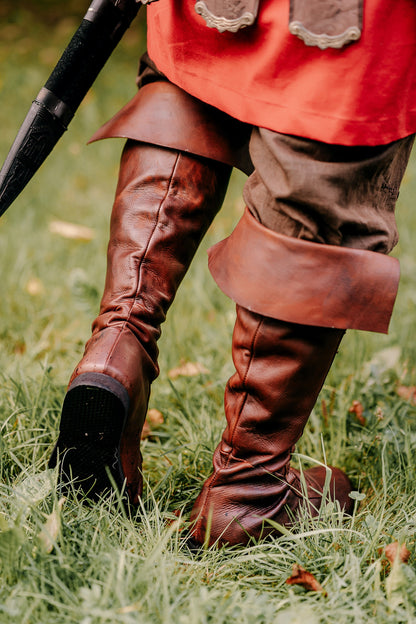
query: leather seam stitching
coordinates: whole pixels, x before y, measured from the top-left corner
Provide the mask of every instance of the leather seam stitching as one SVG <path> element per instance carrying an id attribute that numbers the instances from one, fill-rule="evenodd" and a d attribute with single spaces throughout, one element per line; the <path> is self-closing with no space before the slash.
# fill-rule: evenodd
<path id="1" fill-rule="evenodd" d="M 195 526 L 194 531 L 196 534 L 201 527 L 202 521 L 202 517 L 201 513 L 202 509 L 206 504 L 209 495 L 221 471 L 222 470 L 226 470 L 229 464 L 232 450 L 232 444 L 235 432 L 246 402 L 249 393 L 246 391 L 233 431 L 231 435 L 230 445 L 231 449 L 228 455 L 227 460 L 223 468 L 214 473 L 212 479 L 207 488 L 205 497 L 203 501 L 197 522 Z M 263 319 L 261 319 L 257 326 L 250 344 L 250 357 L 243 379 L 243 388 L 245 385 L 246 381 L 252 361 L 253 361 L 255 344 L 260 328 L 263 323 Z"/>
<path id="2" fill-rule="evenodd" d="M 180 157 L 180 152 L 176 152 L 176 156 L 169 179 L 168 186 L 165 194 L 158 207 L 156 215 L 156 219 L 153 230 L 150 234 L 147 244 L 137 267 L 137 284 L 134 298 L 132 298 L 131 304 L 126 318 L 120 327 L 118 335 L 105 361 L 104 370 L 106 370 L 109 361 L 120 339 L 122 333 L 125 329 L 132 315 L 132 311 L 140 289 L 141 283 L 141 271 L 142 265 L 146 257 L 155 232 L 160 220 L 160 215 L 167 198 L 169 196 L 172 186 L 173 181 Z"/>

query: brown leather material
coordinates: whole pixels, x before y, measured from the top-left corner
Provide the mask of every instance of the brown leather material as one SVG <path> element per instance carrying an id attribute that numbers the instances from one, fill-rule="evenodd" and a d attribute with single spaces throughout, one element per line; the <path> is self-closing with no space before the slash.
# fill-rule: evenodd
<path id="1" fill-rule="evenodd" d="M 237 316 L 233 337 L 232 353 L 236 371 L 227 384 L 225 392 L 225 409 L 227 427 L 213 457 L 213 473 L 206 481 L 190 515 L 193 522 L 192 536 L 195 542 L 245 544 L 252 538 L 258 539 L 270 534 L 275 535 L 279 532 L 269 524 L 268 520 L 289 526 L 297 515 L 301 504 L 306 503 L 310 514 L 315 516 L 320 506 L 326 474 L 325 467 L 318 466 L 304 472 L 307 488 L 303 494 L 298 471 L 290 469 L 290 458 L 294 445 L 299 440 L 343 335 L 343 330 L 295 325 L 264 317 L 237 306 Z M 351 512 L 351 484 L 343 472 L 333 468 L 329 495 L 347 511 Z"/>
<path id="2" fill-rule="evenodd" d="M 111 220 L 106 282 L 99 315 L 94 322 L 92 336 L 86 346 L 84 356 L 72 375 L 70 382 L 83 373 L 101 373 L 116 379 L 129 393 L 131 408 L 121 439 L 121 460 L 131 501 L 136 504 L 141 491 L 141 458 L 139 450 L 140 437 L 146 414 L 150 385 L 158 373 L 158 349 L 156 343 L 160 335 L 160 326 L 202 238 L 222 204 L 231 171 L 229 166 L 167 149 L 128 140 L 122 156 L 119 179 Z"/>
<path id="3" fill-rule="evenodd" d="M 209 268 L 215 280 L 223 292 L 240 305 L 258 313 L 280 320 L 302 324 L 343 329 L 350 328 L 387 333 L 399 282 L 400 272 L 398 260 L 379 253 L 310 242 L 281 235 L 263 226 L 246 210 L 242 218 L 230 236 L 209 249 Z"/>
<path id="4" fill-rule="evenodd" d="M 144 85 L 138 92 L 121 110 L 92 136 L 89 143 L 105 138 L 122 137 L 179 150 L 221 162 L 238 168 L 249 175 L 253 170 L 248 150 L 248 144 L 251 132 L 251 127 L 208 105 L 193 97 L 172 83 L 161 80 Z"/>

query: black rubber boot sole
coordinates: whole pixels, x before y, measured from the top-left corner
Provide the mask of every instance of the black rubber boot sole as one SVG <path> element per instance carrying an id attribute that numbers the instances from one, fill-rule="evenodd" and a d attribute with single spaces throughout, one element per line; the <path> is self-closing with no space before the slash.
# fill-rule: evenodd
<path id="1" fill-rule="evenodd" d="M 55 467 L 59 461 L 59 488 L 65 493 L 74 489 L 79 489 L 89 498 L 95 499 L 116 487 L 119 491 L 123 490 L 125 480 L 120 457 L 120 442 L 128 411 L 128 397 L 123 385 L 105 375 L 86 373 L 78 377 L 67 391 L 62 410 L 59 435 L 49 463 L 49 467 Z"/>

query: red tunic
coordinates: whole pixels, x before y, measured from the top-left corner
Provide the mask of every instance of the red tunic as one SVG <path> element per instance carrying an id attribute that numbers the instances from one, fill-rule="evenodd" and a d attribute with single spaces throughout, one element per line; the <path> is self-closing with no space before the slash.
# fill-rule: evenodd
<path id="1" fill-rule="evenodd" d="M 260 0 L 260 10 L 256 25 L 234 33 L 221 33 L 207 27 L 204 21 L 193 9 L 195 0 L 160 0 L 148 6 L 148 48 L 150 56 L 171 81 L 198 98 L 245 122 L 280 132 L 343 145 L 384 144 L 416 132 L 416 0 L 364 0 L 363 33 L 360 40 L 341 49 L 320 50 L 316 47 L 309 47 L 288 31 L 289 0 Z"/>

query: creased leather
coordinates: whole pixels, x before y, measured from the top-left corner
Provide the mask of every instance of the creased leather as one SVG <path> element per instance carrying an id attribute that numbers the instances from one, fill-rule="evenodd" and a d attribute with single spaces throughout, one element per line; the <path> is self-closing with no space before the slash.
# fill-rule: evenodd
<path id="1" fill-rule="evenodd" d="M 129 141 L 121 159 L 119 179 L 111 220 L 106 279 L 99 315 L 93 323 L 93 333 L 85 348 L 84 356 L 71 377 L 70 384 L 83 373 L 102 373 L 115 379 L 128 391 L 131 407 L 120 444 L 120 452 L 127 490 L 132 503 L 136 504 L 142 488 L 141 473 L 140 436 L 146 414 L 151 383 L 159 373 L 157 361 L 158 354 L 157 341 L 160 335 L 160 326 L 202 238 L 222 204 L 231 169 L 221 163 L 198 158 L 176 151 Z"/>
<path id="2" fill-rule="evenodd" d="M 132 99 L 114 116 L 93 134 L 89 143 L 106 138 L 115 137 L 128 138 L 152 144 L 179 150 L 221 162 L 238 168 L 249 175 L 253 169 L 248 150 L 248 145 L 252 127 L 235 119 L 215 108 L 193 97 L 175 85 L 165 80 L 159 80 L 144 85 Z"/>
<path id="3" fill-rule="evenodd" d="M 247 210 L 230 236 L 209 249 L 209 268 L 216 282 L 223 292 L 237 303 L 251 310 L 273 318 L 296 323 L 344 329 L 350 328 L 387 333 L 397 291 L 400 273 L 398 259 L 379 253 L 316 243 L 293 238 L 279 234 L 262 226 Z"/>
<path id="4" fill-rule="evenodd" d="M 268 521 L 290 526 L 299 515 L 299 510 L 305 503 L 310 516 L 316 516 L 320 507 L 327 469 L 323 466 L 316 466 L 305 471 L 306 491 L 302 491 L 300 473 L 290 467 L 291 451 L 300 438 L 343 335 L 342 330 L 302 326 L 278 321 L 255 314 L 237 305 L 237 317 L 233 335 L 232 353 L 236 371 L 227 384 L 224 402 L 227 425 L 213 458 L 213 472 L 204 484 L 191 513 L 193 541 L 200 543 L 246 544 L 252 538 L 257 540 L 271 534 L 276 536 L 280 531 Z M 352 501 L 348 496 L 352 486 L 342 470 L 333 468 L 328 496 L 339 501 L 341 507 L 350 513 Z"/>

